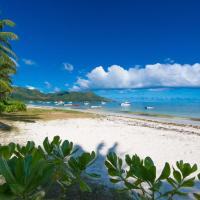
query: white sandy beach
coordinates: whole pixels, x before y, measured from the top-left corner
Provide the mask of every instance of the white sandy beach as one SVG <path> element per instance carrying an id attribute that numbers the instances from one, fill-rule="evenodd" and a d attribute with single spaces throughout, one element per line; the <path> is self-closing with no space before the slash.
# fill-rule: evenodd
<path id="1" fill-rule="evenodd" d="M 18 130 L 14 130 L 10 133 L 1 133 L 0 143 L 18 142 L 22 144 L 29 140 L 34 140 L 37 144 L 41 144 L 44 138 L 47 137 L 51 138 L 58 134 L 61 138 L 70 140 L 88 152 L 94 150 L 99 154 L 99 160 L 94 167 L 96 172 L 105 173 L 105 169 L 102 168 L 104 157 L 108 151 L 116 151 L 118 155 L 123 156 L 128 153 L 131 154 L 137 154 L 144 158 L 145 156 L 149 156 L 154 160 L 159 170 L 163 167 L 165 160 L 174 165 L 175 161 L 183 159 L 185 162 L 196 163 L 200 166 L 200 127 L 190 125 L 184 126 L 166 123 L 157 122 L 139 119 L 135 119 L 119 116 L 103 116 L 99 118 L 86 118 L 68 119 L 45 121 L 36 121 L 35 123 L 15 122 L 15 126 L 18 127 Z M 107 182 L 106 177 L 104 182 Z"/>

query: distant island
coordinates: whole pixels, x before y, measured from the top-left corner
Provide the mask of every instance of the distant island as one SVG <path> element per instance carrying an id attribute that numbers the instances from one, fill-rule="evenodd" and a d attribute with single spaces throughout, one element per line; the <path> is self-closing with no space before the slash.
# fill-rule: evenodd
<path id="1" fill-rule="evenodd" d="M 66 91 L 51 93 L 44 93 L 36 89 L 31 89 L 20 87 L 14 87 L 11 95 L 11 99 L 12 98 L 16 100 L 25 101 L 65 101 L 82 102 L 86 101 L 91 102 L 98 102 L 103 101 L 107 102 L 110 101 L 109 99 L 99 96 L 92 92 L 72 92 Z"/>

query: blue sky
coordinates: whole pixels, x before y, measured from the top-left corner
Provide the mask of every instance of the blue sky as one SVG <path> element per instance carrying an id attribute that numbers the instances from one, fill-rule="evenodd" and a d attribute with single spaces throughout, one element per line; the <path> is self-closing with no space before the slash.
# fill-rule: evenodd
<path id="1" fill-rule="evenodd" d="M 20 40 L 12 44 L 19 58 L 19 66 L 17 75 L 14 76 L 14 84 L 21 86 L 32 86 L 40 89 L 46 91 L 62 90 L 71 88 L 75 89 L 108 88 L 166 87 L 200 87 L 200 78 L 198 72 L 200 72 L 199 58 L 200 46 L 200 41 L 199 37 L 200 33 L 200 1 L 194 0 L 92 0 L 1 0 L 0 5 L 1 17 L 5 18 L 9 18 L 16 22 L 17 26 L 13 30 L 20 36 Z"/>

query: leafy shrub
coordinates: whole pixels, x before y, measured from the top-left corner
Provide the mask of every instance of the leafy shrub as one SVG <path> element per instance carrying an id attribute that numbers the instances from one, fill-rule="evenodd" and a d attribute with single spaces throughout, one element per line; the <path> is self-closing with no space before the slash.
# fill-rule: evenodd
<path id="1" fill-rule="evenodd" d="M 27 111 L 26 110 L 26 105 L 24 103 L 17 101 L 10 101 L 12 102 L 7 102 L 7 105 L 5 107 L 5 112 L 11 113 L 9 112 Z"/>
<path id="2" fill-rule="evenodd" d="M 78 149 L 74 148 L 73 143 L 66 140 L 62 141 L 59 136 L 55 136 L 51 142 L 47 137 L 44 141 L 42 146 L 36 146 L 34 142 L 30 141 L 24 146 L 20 146 L 19 144 L 11 143 L 0 147 L 0 174 L 4 179 L 2 184 L 0 184 L 0 200 L 41 200 L 47 198 L 48 191 L 52 191 L 53 186 L 59 186 L 59 192 L 55 198 L 58 199 L 65 199 L 69 188 L 79 185 L 81 191 L 91 192 L 91 188 L 85 181 L 86 176 L 98 179 L 99 175 L 87 171 L 88 167 L 94 163 L 95 159 L 95 152 L 88 153 L 84 152 L 79 155 L 75 154 Z M 189 196 L 185 189 L 190 189 L 194 187 L 196 177 L 194 175 L 197 170 L 197 165 L 191 165 L 182 161 L 176 162 L 176 165 L 171 167 L 169 163 L 165 163 L 164 167 L 159 175 L 158 175 L 155 164 L 150 157 L 146 157 L 143 161 L 139 156 L 135 155 L 131 156 L 127 154 L 125 158 L 126 168 L 123 167 L 123 160 L 114 153 L 109 153 L 105 162 L 111 182 L 115 184 L 120 182 L 123 187 L 117 191 L 129 191 L 132 199 L 137 200 L 159 200 L 163 199 L 171 200 L 178 196 Z M 198 200 L 200 199 L 200 193 L 194 193 L 193 197 Z M 163 190 L 167 183 L 169 189 Z M 200 173 L 196 176 L 200 181 Z"/>
<path id="3" fill-rule="evenodd" d="M 6 107 L 3 102 L 0 102 L 0 113 L 5 111 L 5 107 Z"/>
<path id="4" fill-rule="evenodd" d="M 108 170 L 108 174 L 110 175 L 110 181 L 115 184 L 120 182 L 123 183 L 124 188 L 119 191 L 130 191 L 132 195 L 133 199 L 150 199 L 154 200 L 163 199 L 174 199 L 174 196 L 187 196 L 188 194 L 187 192 L 183 192 L 183 189 L 188 188 L 192 188 L 195 183 L 195 176 L 192 174 L 197 171 L 197 166 L 196 164 L 192 166 L 188 163 L 184 163 L 183 161 L 176 162 L 176 167 L 171 168 L 169 163 L 165 163 L 165 165 L 159 177 L 157 177 L 156 167 L 150 157 L 147 157 L 143 160 L 138 157 L 140 156 L 134 155 L 131 157 L 127 154 L 125 158 L 128 169 L 126 170 L 122 168 L 123 163 L 122 159 L 118 157 L 115 153 L 110 153 L 107 157 L 105 164 Z M 163 185 L 168 183 L 171 188 L 167 191 L 163 191 Z M 200 195 L 198 194 L 194 194 L 195 198 L 199 199 Z M 200 174 L 198 177 L 200 178 Z"/>
<path id="5" fill-rule="evenodd" d="M 51 186 L 55 184 L 55 183 L 59 184 L 62 189 L 60 193 L 59 199 L 64 198 L 66 192 L 66 188 L 73 184 L 78 183 L 82 191 L 86 191 L 91 192 L 90 188 L 87 184 L 82 178 L 84 174 L 88 176 L 95 177 L 99 177 L 95 174 L 90 174 L 86 172 L 86 169 L 94 162 L 95 158 L 95 152 L 89 153 L 85 152 L 78 156 L 74 156 L 74 153 L 78 150 L 73 148 L 73 143 L 66 140 L 62 142 L 62 140 L 56 135 L 50 143 L 48 138 L 45 139 L 42 147 L 40 146 L 36 147 L 35 143 L 29 141 L 25 146 L 21 146 L 18 144 L 11 143 L 8 145 L 0 146 L 0 174 L 5 178 L 5 183 L 0 186 L 0 199 L 6 200 L 9 199 L 14 200 L 18 199 L 23 200 L 36 200 L 45 199 L 46 191 L 51 190 Z"/>

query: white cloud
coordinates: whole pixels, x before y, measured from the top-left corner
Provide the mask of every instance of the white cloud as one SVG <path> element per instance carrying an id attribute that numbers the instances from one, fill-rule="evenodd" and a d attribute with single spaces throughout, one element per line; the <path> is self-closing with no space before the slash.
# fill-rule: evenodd
<path id="1" fill-rule="evenodd" d="M 85 78 L 78 78 L 74 86 L 77 91 L 77 89 L 102 88 L 108 89 L 119 88 L 132 88 L 155 87 L 200 87 L 200 63 L 192 64 L 178 64 L 176 63 L 172 64 L 168 63 L 164 64 L 157 63 L 155 64 L 149 64 L 142 68 L 135 67 L 127 69 L 117 65 L 112 65 L 106 70 L 101 66 L 95 68 L 87 74 Z"/>
<path id="2" fill-rule="evenodd" d="M 28 85 L 25 87 L 31 90 L 35 90 L 36 88 L 32 86 Z"/>
<path id="3" fill-rule="evenodd" d="M 65 70 L 69 72 L 72 72 L 74 70 L 74 66 L 72 64 L 68 63 L 63 63 L 64 67 L 64 71 Z"/>
<path id="4" fill-rule="evenodd" d="M 171 63 L 171 64 L 175 62 L 174 60 L 170 58 L 167 58 L 163 61 L 166 63 Z"/>
<path id="5" fill-rule="evenodd" d="M 30 65 L 35 65 L 36 64 L 33 60 L 29 59 L 22 58 L 24 59 L 21 60 L 25 63 L 23 64 Z"/>
<path id="6" fill-rule="evenodd" d="M 79 91 L 83 88 L 78 87 L 80 86 L 74 85 L 73 87 L 68 90 L 73 91 Z"/>
<path id="7" fill-rule="evenodd" d="M 46 87 L 46 88 L 50 89 L 52 87 L 51 83 L 50 83 L 47 81 L 44 82 L 44 83 Z"/>
<path id="8" fill-rule="evenodd" d="M 56 87 L 54 88 L 54 92 L 60 92 L 60 88 Z"/>

